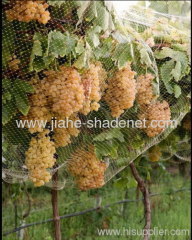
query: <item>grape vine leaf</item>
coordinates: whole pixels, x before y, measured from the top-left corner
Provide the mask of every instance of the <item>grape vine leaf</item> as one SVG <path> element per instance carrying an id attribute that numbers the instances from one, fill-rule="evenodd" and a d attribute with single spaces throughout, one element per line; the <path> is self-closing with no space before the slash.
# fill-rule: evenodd
<path id="1" fill-rule="evenodd" d="M 28 101 L 27 93 L 32 93 L 34 92 L 34 88 L 27 82 L 17 79 L 12 83 L 11 80 L 7 79 L 3 79 L 2 84 L 4 90 L 3 99 L 4 102 L 2 114 L 3 124 L 5 124 L 9 122 L 16 113 L 18 108 L 19 112 L 20 110 L 25 116 L 28 112 L 30 107 Z"/>
<path id="2" fill-rule="evenodd" d="M 75 52 L 80 55 L 81 54 L 83 53 L 85 49 L 84 45 L 84 41 L 81 39 L 79 39 L 75 48 Z"/>
<path id="3" fill-rule="evenodd" d="M 13 89 L 12 93 L 14 97 L 16 105 L 18 109 L 22 114 L 26 116 L 27 115 L 30 108 L 29 102 L 28 99 L 27 93 L 32 93 L 34 92 L 34 88 L 28 83 L 18 79 L 14 81 Z"/>
<path id="4" fill-rule="evenodd" d="M 102 30 L 101 27 L 97 26 L 91 29 L 87 32 L 87 36 L 86 39 L 90 46 L 94 48 L 98 47 L 98 46 L 100 43 L 99 34 L 101 31 Z"/>
<path id="5" fill-rule="evenodd" d="M 86 16 L 87 10 L 88 10 L 91 3 L 91 1 L 79 1 L 77 2 L 79 6 L 77 12 L 79 19 L 76 25 L 77 26 L 83 21 L 85 14 Z"/>
<path id="6" fill-rule="evenodd" d="M 101 142 L 106 140 L 117 139 L 121 142 L 124 142 L 125 141 L 124 136 L 121 131 L 121 130 L 117 128 L 112 128 L 114 129 L 107 130 L 107 131 L 102 133 L 98 135 L 94 138 L 94 141 L 99 141 Z"/>
<path id="7" fill-rule="evenodd" d="M 86 47 L 85 47 L 83 52 L 77 59 L 74 63 L 73 65 L 78 69 L 86 68 L 90 67 L 89 66 L 90 59 L 93 53 L 92 54 L 92 50 L 89 44 L 87 43 L 89 42 L 85 42 Z"/>
<path id="8" fill-rule="evenodd" d="M 3 125 L 7 124 L 12 118 L 14 116 L 15 116 L 17 109 L 15 103 L 13 99 L 9 100 L 11 101 L 5 101 L 7 102 L 3 105 L 2 112 L 2 121 Z"/>
<path id="9" fill-rule="evenodd" d="M 168 93 L 172 94 L 173 92 L 172 86 L 168 83 L 172 80 L 173 77 L 171 73 L 172 69 L 173 70 L 175 66 L 175 61 L 172 59 L 168 61 L 163 64 L 160 69 L 161 78 L 164 83 L 165 86 L 168 92 Z"/>
<path id="10" fill-rule="evenodd" d="M 24 146 L 27 146 L 30 140 L 30 134 L 28 130 L 24 128 L 18 128 L 17 124 L 18 116 L 17 116 L 13 118 L 8 123 L 4 125 L 3 129 L 3 133 L 7 140 L 11 143 L 16 145 L 21 144 Z M 11 131 L 11 129 L 14 129 L 14 131 Z"/>
<path id="11" fill-rule="evenodd" d="M 181 94 L 181 90 L 180 86 L 175 84 L 174 87 L 174 94 L 177 99 Z"/>
<path id="12" fill-rule="evenodd" d="M 2 81 L 2 86 L 4 90 L 10 89 L 12 86 L 12 81 L 11 83 L 10 79 L 4 78 Z"/>
<path id="13" fill-rule="evenodd" d="M 27 96 L 24 94 L 26 93 L 16 92 L 15 91 L 14 96 L 16 103 L 16 105 L 18 109 L 22 114 L 26 116 L 27 115 L 30 108 Z"/>
<path id="14" fill-rule="evenodd" d="M 60 57 L 59 56 L 63 57 L 69 54 L 74 51 L 75 51 L 76 42 L 76 38 L 69 34 L 68 32 L 64 34 L 58 31 L 51 31 L 48 35 L 48 45 L 47 52 L 46 50 L 47 55 L 52 55 L 56 58 Z"/>
<path id="15" fill-rule="evenodd" d="M 5 25 L 3 26 L 2 39 L 2 64 L 3 68 L 7 66 L 7 64 L 10 60 L 14 52 L 14 48 L 15 44 L 14 45 L 15 37 L 15 30 L 12 23 L 8 22 L 5 22 Z"/>
<path id="16" fill-rule="evenodd" d="M 145 66 L 150 67 L 152 64 L 152 62 L 148 52 L 146 49 L 147 48 L 142 47 L 139 51 L 140 51 L 140 59 L 141 63 L 147 65 Z"/>
<path id="17" fill-rule="evenodd" d="M 181 63 L 180 61 L 177 61 L 175 65 L 175 67 L 176 68 L 172 69 L 171 74 L 174 78 L 176 82 L 177 81 L 178 82 L 180 80 L 182 72 L 182 68 Z"/>
<path id="18" fill-rule="evenodd" d="M 99 47 L 94 50 L 94 54 L 97 59 L 102 58 L 106 58 L 110 61 L 109 59 L 111 51 L 112 51 L 112 39 L 110 38 L 106 38 L 108 39 L 104 39 L 103 42 L 102 42 L 100 47 Z"/>
<path id="19" fill-rule="evenodd" d="M 174 71 L 173 69 L 172 75 L 176 81 L 179 81 L 186 73 L 188 69 L 188 58 L 185 52 L 181 51 L 177 51 L 173 49 L 166 47 L 165 47 L 161 49 L 163 50 L 157 51 L 154 53 L 156 58 L 159 59 L 161 59 L 170 58 L 176 62 L 175 69 Z"/>
<path id="20" fill-rule="evenodd" d="M 114 23 L 112 17 L 111 12 L 109 12 L 107 8 L 103 4 L 103 3 L 99 1 L 95 1 L 97 5 L 96 4 L 97 12 L 97 16 L 94 21 L 94 24 L 97 25 L 101 27 L 103 31 L 110 30 L 111 30 L 111 31 L 115 29 Z"/>
<path id="21" fill-rule="evenodd" d="M 16 86 L 16 88 L 15 90 L 19 89 L 19 91 L 27 93 L 34 93 L 35 90 L 33 86 L 27 82 L 19 79 L 16 79 L 14 82 L 14 89 Z"/>
<path id="22" fill-rule="evenodd" d="M 43 54 L 42 44 L 41 42 L 42 38 L 40 34 L 36 33 L 33 38 L 33 40 L 34 40 L 32 49 L 31 53 L 29 66 L 29 70 L 32 71 L 34 70 L 34 68 L 33 64 L 36 57 L 37 56 L 42 56 Z"/>
<path id="23" fill-rule="evenodd" d="M 120 43 L 119 45 L 118 43 L 113 53 L 112 54 L 112 60 L 114 60 L 117 65 L 119 69 L 123 67 L 127 64 L 127 62 L 132 60 L 132 57 L 130 44 L 126 43 Z"/>
<path id="24" fill-rule="evenodd" d="M 101 158 L 109 156 L 113 158 L 117 158 L 118 156 L 117 152 L 119 144 L 118 145 L 117 141 L 104 141 L 102 142 L 96 142 L 94 143 L 95 151 L 96 156 L 100 159 L 103 159 Z"/>

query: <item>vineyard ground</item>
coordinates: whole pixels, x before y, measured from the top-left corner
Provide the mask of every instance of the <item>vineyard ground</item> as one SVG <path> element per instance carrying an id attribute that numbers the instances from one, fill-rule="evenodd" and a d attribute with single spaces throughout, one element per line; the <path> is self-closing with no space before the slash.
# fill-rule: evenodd
<path id="1" fill-rule="evenodd" d="M 61 227 L 63 239 L 70 240 L 76 239 L 78 240 L 121 239 L 140 240 L 140 236 L 128 237 L 110 237 L 98 236 L 97 229 L 109 228 L 112 229 L 120 229 L 124 228 L 128 229 L 132 229 L 132 228 L 141 230 L 144 223 L 142 202 L 134 203 L 121 204 L 112 206 L 112 207 L 88 213 L 86 215 L 63 219 L 61 222 Z M 184 191 L 168 195 L 162 195 L 151 198 L 152 212 L 152 228 L 157 227 L 160 229 L 190 229 L 190 191 Z M 103 188 L 103 189 L 80 193 L 79 191 L 70 189 L 65 189 L 59 192 L 60 206 L 60 215 L 81 211 L 96 206 L 96 200 L 98 196 L 102 197 L 102 201 L 101 205 L 109 204 L 120 200 L 125 199 L 125 191 L 121 189 L 112 189 L 113 181 L 112 181 Z M 43 188 L 41 189 L 35 189 L 30 193 L 31 201 L 31 212 L 25 223 L 37 222 L 41 220 L 45 220 L 52 217 L 52 211 L 50 201 L 49 188 Z M 151 193 L 164 193 L 173 191 L 177 189 L 190 188 L 190 181 L 181 177 L 170 175 L 169 176 L 163 177 L 157 182 L 151 185 Z M 41 239 L 46 240 L 52 240 L 52 223 L 48 223 L 28 228 L 25 232 L 26 235 L 25 240 L 37 240 Z M 14 210 L 12 200 L 3 204 L 3 228 L 4 232 L 14 228 L 15 224 Z M 23 196 L 20 200 L 17 211 L 19 216 L 26 208 L 27 210 L 26 201 Z M 166 236 L 161 238 L 161 240 L 188 240 L 190 236 Z M 128 190 L 128 199 L 135 200 L 136 193 L 136 189 L 133 188 Z M 18 235 L 14 233 L 4 237 L 4 240 L 18 240 Z M 152 236 L 150 240 L 159 240 L 159 236 Z M 19 217 L 17 220 L 17 226 L 21 225 Z M 125 212 L 123 217 L 122 211 Z"/>

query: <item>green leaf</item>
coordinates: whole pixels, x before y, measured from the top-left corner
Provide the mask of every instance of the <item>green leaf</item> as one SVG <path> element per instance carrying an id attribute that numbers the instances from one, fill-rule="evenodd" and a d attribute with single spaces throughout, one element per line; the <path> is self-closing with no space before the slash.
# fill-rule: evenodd
<path id="1" fill-rule="evenodd" d="M 116 128 L 112 129 L 111 129 L 96 136 L 93 140 L 96 141 L 102 141 L 114 139 L 118 139 L 120 142 L 124 142 L 125 140 L 124 141 L 124 136 L 121 131 L 120 129 Z"/>
<path id="2" fill-rule="evenodd" d="M 21 93 L 17 92 L 14 92 L 14 96 L 16 103 L 16 105 L 18 109 L 22 114 L 26 116 L 27 115 L 30 108 L 29 104 L 28 99 L 25 93 L 19 92 Z"/>
<path id="3" fill-rule="evenodd" d="M 12 93 L 14 97 L 16 105 L 18 109 L 22 114 L 26 116 L 27 115 L 30 108 L 27 95 L 25 94 L 28 93 L 32 93 L 34 92 L 34 88 L 28 83 L 24 81 L 17 79 L 14 83 L 13 89 Z"/>
<path id="4" fill-rule="evenodd" d="M 107 59 L 109 62 L 111 58 L 110 57 L 112 49 L 112 39 L 110 38 L 105 39 L 102 43 L 102 45 L 94 50 L 94 54 L 97 59 L 102 58 L 107 58 Z"/>
<path id="5" fill-rule="evenodd" d="M 114 30 L 115 28 L 112 17 L 108 10 L 107 9 L 103 4 L 103 3 L 99 1 L 94 1 L 96 2 L 97 12 L 97 16 L 94 20 L 94 24 L 99 26 L 101 27 L 103 31 L 110 30 Z"/>
<path id="6" fill-rule="evenodd" d="M 177 61 L 175 67 L 171 72 L 172 76 L 174 77 L 175 81 L 179 81 L 181 77 L 181 72 L 182 74 L 181 69 L 182 71 L 181 67 L 182 69 L 181 62 L 179 61 Z"/>
<path id="7" fill-rule="evenodd" d="M 101 27 L 97 26 L 96 27 L 92 29 L 87 32 L 87 36 L 86 39 L 87 41 L 90 45 L 91 46 L 94 48 L 96 48 L 100 43 L 99 34 L 101 31 L 102 30 Z"/>
<path id="8" fill-rule="evenodd" d="M 175 84 L 174 87 L 174 93 L 176 98 L 178 98 L 181 94 L 181 90 L 180 86 Z"/>
<path id="9" fill-rule="evenodd" d="M 9 100 L 11 101 L 5 102 L 7 103 L 3 105 L 2 110 L 2 121 L 3 125 L 8 123 L 11 119 L 16 113 L 17 109 L 15 105 L 15 102 L 13 100 Z"/>
<path id="10" fill-rule="evenodd" d="M 33 38 L 33 40 L 34 40 L 31 54 L 30 59 L 29 70 L 32 71 L 34 70 L 33 66 L 33 62 L 34 62 L 36 56 L 41 56 L 43 55 L 42 42 L 41 44 L 42 37 L 41 35 L 36 33 Z"/>
<path id="11" fill-rule="evenodd" d="M 156 51 L 155 53 L 155 57 L 158 59 L 163 59 L 168 57 L 171 58 L 177 62 L 180 62 L 182 71 L 182 75 L 183 74 L 186 72 L 188 65 L 188 58 L 186 54 L 182 51 L 177 51 L 167 47 L 163 47 L 161 51 Z"/>
<path id="12" fill-rule="evenodd" d="M 18 120 L 18 117 L 15 117 L 5 125 L 3 127 L 3 133 L 8 141 L 13 144 L 22 144 L 22 146 L 28 146 L 28 144 L 30 140 L 31 139 L 30 134 L 28 130 L 24 128 L 18 128 L 17 123 L 16 125 L 16 120 Z M 13 130 L 14 128 L 14 132 Z M 16 107 L 15 108 L 16 110 Z"/>
<path id="13" fill-rule="evenodd" d="M 127 187 L 128 182 L 128 178 L 123 178 L 125 177 L 117 179 L 114 183 L 114 187 L 119 189 L 123 189 Z"/>
<path id="14" fill-rule="evenodd" d="M 41 70 L 47 66 L 48 66 L 54 61 L 55 57 L 53 56 L 44 56 L 39 62 L 39 64 L 34 64 L 35 66 L 36 71 L 38 68 L 38 71 Z"/>
<path id="15" fill-rule="evenodd" d="M 77 38 L 73 35 L 68 34 L 70 33 L 66 33 L 64 36 L 65 46 L 66 44 L 66 50 L 67 48 L 66 53 L 67 55 L 71 53 L 71 52 L 75 52 L 75 47 L 77 43 Z"/>
<path id="16" fill-rule="evenodd" d="M 34 59 L 33 66 L 33 70 L 37 72 L 39 72 L 43 70 L 48 66 L 45 65 L 44 58 L 42 57 L 37 57 Z"/>
<path id="17" fill-rule="evenodd" d="M 3 102 L 5 102 L 10 101 L 12 97 L 11 92 L 7 91 L 3 93 L 3 98 L 2 96 Z"/>
<path id="18" fill-rule="evenodd" d="M 17 79 L 17 80 L 14 81 L 14 88 L 13 86 L 14 91 L 17 91 L 25 93 L 34 93 L 34 87 L 27 82 L 22 80 Z"/>
<path id="19" fill-rule="evenodd" d="M 59 56 L 63 57 L 69 54 L 73 51 L 75 51 L 76 40 L 74 36 L 69 35 L 69 33 L 64 34 L 58 31 L 53 31 L 49 33 L 48 38 L 48 44 L 47 55 L 50 55 L 48 54 L 55 56 L 57 59 Z"/>
<path id="20" fill-rule="evenodd" d="M 180 51 L 187 52 L 189 46 L 178 43 L 174 44 L 172 44 L 172 48 L 177 51 Z"/>
<path id="21" fill-rule="evenodd" d="M 84 42 L 81 38 L 79 41 L 78 39 L 77 46 L 75 47 L 75 51 L 77 54 L 81 54 L 85 51 Z"/>
<path id="22" fill-rule="evenodd" d="M 92 1 L 78 1 L 79 8 L 78 8 L 77 12 L 79 19 L 76 26 L 78 26 L 83 20 L 83 19 L 85 16 L 90 6 L 91 2 Z"/>
<path id="23" fill-rule="evenodd" d="M 119 68 L 120 68 L 124 67 L 127 63 L 127 62 L 132 60 L 131 49 L 130 45 L 127 43 L 121 43 L 117 45 L 115 49 L 113 54 L 112 55 L 112 59 L 117 63 L 118 67 Z"/>
<path id="24" fill-rule="evenodd" d="M 9 144 L 8 143 L 3 141 L 2 145 L 2 149 L 5 153 L 8 149 Z"/>
<path id="25" fill-rule="evenodd" d="M 160 70 L 161 78 L 164 83 L 167 90 L 170 94 L 173 93 L 173 90 L 170 84 L 169 83 L 173 78 L 172 74 L 171 73 L 175 66 L 175 62 L 172 58 L 172 60 L 170 60 L 164 63 L 160 68 Z"/>
<path id="26" fill-rule="evenodd" d="M 112 158 L 116 158 L 118 157 L 117 153 L 118 145 L 120 145 L 116 142 L 118 141 L 105 141 L 101 142 L 98 142 L 94 143 L 96 156 L 100 159 L 104 158 L 102 157 L 111 156 Z"/>
<path id="27" fill-rule="evenodd" d="M 149 171 L 147 171 L 147 176 L 146 178 L 149 182 L 151 180 L 151 176 Z"/>
<path id="28" fill-rule="evenodd" d="M 123 35 L 123 34 L 118 31 L 114 31 L 112 34 L 113 38 L 119 42 L 120 43 L 130 43 L 130 37 L 128 36 Z"/>
<path id="29" fill-rule="evenodd" d="M 58 57 L 59 56 L 63 57 L 65 56 L 67 51 L 66 46 L 64 40 L 65 42 L 65 38 L 64 36 L 61 32 L 55 31 L 51 31 L 48 36 L 48 46 L 49 44 L 48 51 L 47 49 L 48 54 L 53 54 L 57 59 Z"/>
<path id="30" fill-rule="evenodd" d="M 152 62 L 149 55 L 148 50 L 147 52 L 146 48 L 142 48 L 138 51 L 140 51 L 140 60 L 142 64 L 144 64 L 149 67 L 150 66 L 152 65 Z"/>
<path id="31" fill-rule="evenodd" d="M 86 42 L 86 49 L 85 47 L 84 51 L 74 63 L 73 65 L 78 69 L 87 68 L 89 67 L 89 64 L 92 53 L 90 45 Z"/>
<path id="32" fill-rule="evenodd" d="M 4 22 L 3 26 L 2 39 L 2 66 L 5 67 L 6 67 L 8 62 L 9 62 L 12 57 L 13 53 L 14 55 L 15 41 L 15 30 L 13 24 L 13 23 L 8 22 Z"/>
<path id="33" fill-rule="evenodd" d="M 158 51 L 157 50 L 154 54 L 157 59 L 163 59 L 168 57 L 174 59 L 176 61 L 187 61 L 187 57 L 185 53 L 183 52 L 174 50 L 168 47 L 163 47 L 162 50 Z"/>
<path id="34" fill-rule="evenodd" d="M 96 1 L 92 1 L 88 9 L 87 10 L 85 17 L 85 20 L 89 22 L 92 20 L 93 20 L 94 16 L 96 19 L 98 17 L 97 8 L 97 2 Z"/>
<path id="35" fill-rule="evenodd" d="M 128 158 L 130 154 L 126 145 L 127 144 L 119 144 L 118 149 L 118 161 L 120 157 L 125 159 L 123 160 L 127 162 L 128 160 Z"/>
<path id="36" fill-rule="evenodd" d="M 127 188 L 136 188 L 137 186 L 137 182 L 134 178 L 129 176 L 127 186 Z"/>
<path id="37" fill-rule="evenodd" d="M 2 82 L 2 86 L 4 89 L 8 89 L 12 87 L 12 83 L 10 79 L 3 79 Z"/>
<path id="38" fill-rule="evenodd" d="M 8 65 L 7 64 L 10 60 L 12 56 L 11 52 L 9 48 L 3 47 L 2 50 L 2 65 L 4 68 Z"/>

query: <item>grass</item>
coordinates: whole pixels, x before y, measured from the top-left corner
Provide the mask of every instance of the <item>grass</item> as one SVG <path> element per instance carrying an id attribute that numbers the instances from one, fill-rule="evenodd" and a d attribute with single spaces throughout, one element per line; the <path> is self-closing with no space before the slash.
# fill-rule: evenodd
<path id="1" fill-rule="evenodd" d="M 142 201 L 138 203 L 133 203 L 114 205 L 109 208 L 89 213 L 85 215 L 61 220 L 62 240 L 110 240 L 122 239 L 135 240 L 141 240 L 142 236 L 99 236 L 97 230 L 98 229 L 124 229 L 142 229 L 144 225 L 143 212 L 143 208 Z M 152 228 L 165 229 L 190 229 L 190 191 L 184 191 L 167 195 L 165 194 L 151 198 L 152 214 Z M 102 206 L 124 199 L 125 191 L 120 189 L 115 189 L 113 185 L 113 181 L 112 181 L 101 189 L 81 193 L 74 189 L 65 189 L 59 192 L 60 210 L 61 215 L 83 210 L 89 208 L 94 207 L 96 203 L 96 195 L 102 196 Z M 26 223 L 36 222 L 44 220 L 52 217 L 52 211 L 50 201 L 50 192 L 45 188 L 40 190 L 42 191 L 36 190 L 31 193 L 32 203 L 32 209 L 31 214 L 26 218 Z M 151 192 L 156 193 L 162 192 L 164 193 L 173 191 L 176 189 L 191 187 L 189 181 L 180 177 L 169 176 L 151 186 Z M 24 240 L 52 240 L 52 223 L 48 223 L 28 228 L 25 232 L 25 236 Z M 4 232 L 14 228 L 14 210 L 11 201 L 8 201 L 3 207 L 3 230 Z M 183 236 L 152 236 L 150 240 L 187 240 L 191 237 L 182 235 Z M 21 199 L 18 206 L 18 214 L 24 211 L 27 207 L 25 204 L 26 200 Z M 18 240 L 18 235 L 14 233 L 2 238 L 5 240 Z M 135 189 L 128 189 L 128 199 L 135 199 Z M 18 222 L 18 226 L 22 224 Z"/>

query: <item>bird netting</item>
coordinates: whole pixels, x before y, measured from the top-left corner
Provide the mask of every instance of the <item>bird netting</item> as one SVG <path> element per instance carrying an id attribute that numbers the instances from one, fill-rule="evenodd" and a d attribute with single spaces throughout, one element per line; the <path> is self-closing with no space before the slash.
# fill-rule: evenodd
<path id="1" fill-rule="evenodd" d="M 185 18 L 156 12 L 148 9 L 135 8 L 125 12 L 123 16 L 118 15 L 110 1 L 62 1 L 8 0 L 3 2 L 3 143 L 3 179 L 9 183 L 31 181 L 37 186 L 45 185 L 54 188 L 61 189 L 66 186 L 72 187 L 77 186 L 82 190 L 101 187 L 114 176 L 126 167 L 140 155 L 154 145 L 165 139 L 180 122 L 190 109 L 190 52 L 189 21 Z M 59 181 L 55 182 L 50 179 L 57 170 L 59 174 Z M 151 126 L 154 121 L 163 123 L 163 125 Z"/>

